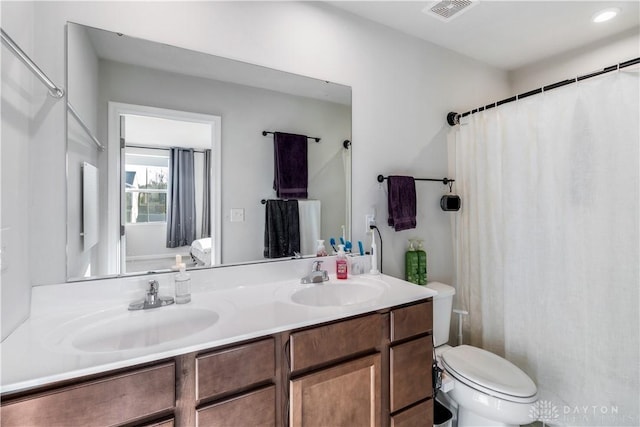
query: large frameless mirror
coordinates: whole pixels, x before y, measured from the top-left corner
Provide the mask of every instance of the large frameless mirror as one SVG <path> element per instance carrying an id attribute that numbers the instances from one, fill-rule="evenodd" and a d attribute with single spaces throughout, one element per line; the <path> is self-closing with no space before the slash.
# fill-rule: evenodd
<path id="1" fill-rule="evenodd" d="M 189 268 L 272 261 L 264 247 L 268 235 L 267 200 L 281 200 L 274 190 L 274 132 L 311 136 L 307 144 L 308 200 L 300 200 L 300 249 L 295 255 L 315 255 L 316 239 L 350 237 L 351 150 L 348 142 L 351 138 L 351 91 L 349 87 L 76 24 L 67 23 L 67 92 L 68 100 L 67 139 L 67 280 L 76 280 L 170 270 L 178 254 Z"/>

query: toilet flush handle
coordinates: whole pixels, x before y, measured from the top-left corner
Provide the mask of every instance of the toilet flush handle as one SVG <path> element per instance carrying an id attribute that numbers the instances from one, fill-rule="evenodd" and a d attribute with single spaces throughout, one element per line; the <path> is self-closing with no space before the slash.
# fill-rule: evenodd
<path id="1" fill-rule="evenodd" d="M 453 309 L 453 312 L 458 315 L 458 340 L 457 344 L 462 346 L 463 342 L 462 321 L 462 316 L 465 315 L 469 315 L 468 311 L 459 309 Z"/>

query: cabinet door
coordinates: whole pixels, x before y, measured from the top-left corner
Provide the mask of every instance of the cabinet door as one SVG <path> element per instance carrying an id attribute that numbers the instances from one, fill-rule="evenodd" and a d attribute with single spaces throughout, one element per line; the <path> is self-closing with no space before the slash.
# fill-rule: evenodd
<path id="1" fill-rule="evenodd" d="M 275 426 L 276 415 L 275 386 L 269 386 L 267 388 L 245 394 L 235 398 L 201 408 L 196 411 L 197 426 L 202 427 L 242 427 L 255 426 L 268 427 Z"/>
<path id="2" fill-rule="evenodd" d="M 368 426 L 372 427 L 380 425 L 381 411 L 381 358 L 379 353 L 358 359 L 303 376 L 290 382 L 290 427 L 315 427 Z"/>

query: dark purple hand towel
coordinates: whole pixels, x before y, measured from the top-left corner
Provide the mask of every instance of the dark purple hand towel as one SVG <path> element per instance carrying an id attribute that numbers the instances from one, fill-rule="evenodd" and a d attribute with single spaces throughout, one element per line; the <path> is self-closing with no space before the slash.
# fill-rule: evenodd
<path id="1" fill-rule="evenodd" d="M 387 178 L 388 186 L 388 210 L 389 214 L 388 221 L 388 225 L 393 227 L 397 231 L 411 229 L 416 227 L 416 198 L 415 181 L 413 177 L 405 176 L 390 176 Z"/>
<path id="2" fill-rule="evenodd" d="M 309 196 L 307 190 L 308 184 L 307 137 L 302 135 L 274 132 L 274 189 L 278 197 L 285 199 L 305 199 Z"/>

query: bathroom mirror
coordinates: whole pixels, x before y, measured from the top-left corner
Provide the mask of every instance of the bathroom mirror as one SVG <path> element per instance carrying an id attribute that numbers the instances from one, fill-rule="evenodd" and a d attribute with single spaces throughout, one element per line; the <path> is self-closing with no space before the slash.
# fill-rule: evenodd
<path id="1" fill-rule="evenodd" d="M 308 138 L 308 197 L 321 214 L 305 219 L 301 202 L 300 235 L 325 239 L 345 237 L 349 240 L 351 224 L 351 151 L 349 142 L 351 138 L 351 89 L 346 86 L 271 69 L 73 23 L 67 23 L 67 280 L 78 280 L 170 270 L 179 254 L 190 269 L 236 264 L 273 261 L 284 258 L 264 258 L 266 200 L 277 199 L 274 189 L 274 132 L 293 133 L 321 139 Z M 181 156 L 188 156 L 186 176 L 193 181 L 186 197 L 173 192 L 187 181 L 175 181 Z M 173 237 L 191 221 L 196 240 Z M 300 256 L 315 255 L 315 240 L 311 249 L 301 250 Z"/>

